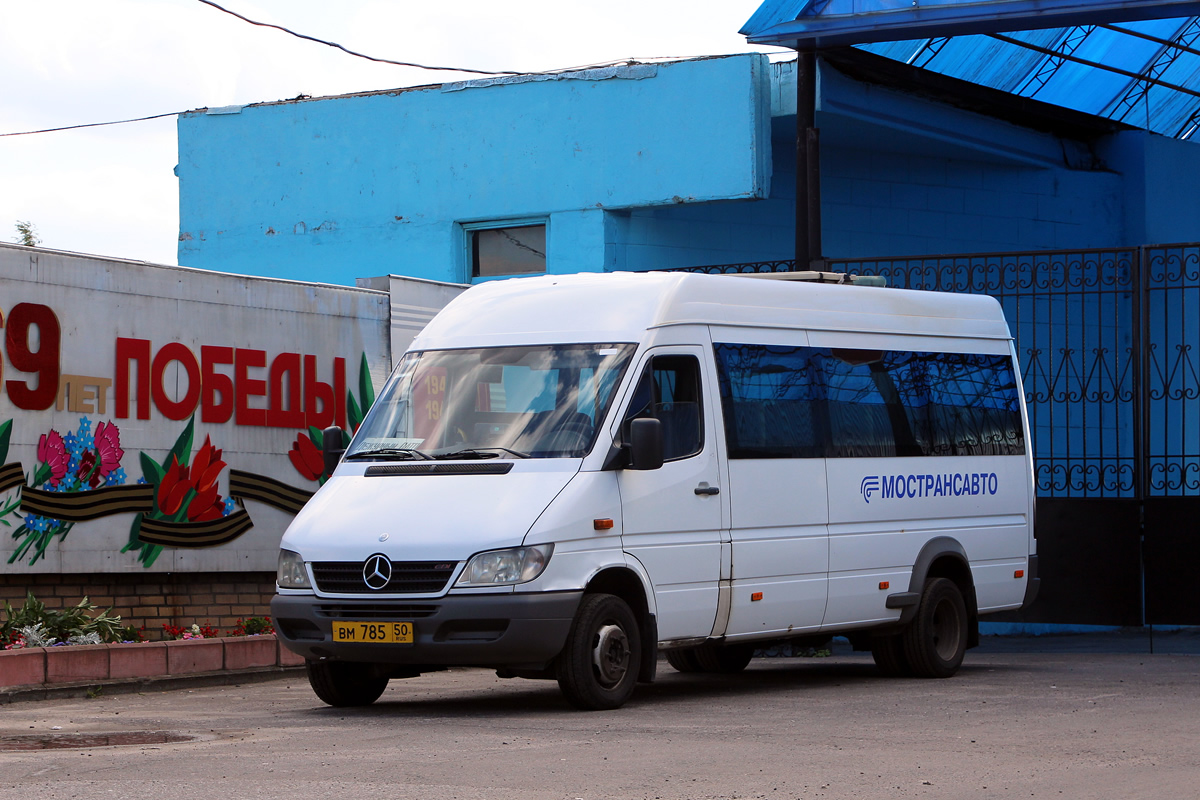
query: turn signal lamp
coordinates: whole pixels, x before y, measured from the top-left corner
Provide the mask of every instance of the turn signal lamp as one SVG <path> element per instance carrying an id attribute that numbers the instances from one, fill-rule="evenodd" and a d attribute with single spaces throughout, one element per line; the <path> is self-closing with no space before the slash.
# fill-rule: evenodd
<path id="1" fill-rule="evenodd" d="M 607 518 L 602 519 L 594 519 L 593 523 L 594 525 L 594 529 L 598 531 L 603 530 L 609 530 L 614 528 L 614 520 Z"/>
<path id="2" fill-rule="evenodd" d="M 1014 578 L 1017 579 L 1023 578 L 1026 572 L 1022 569 L 1019 569 L 1014 571 Z"/>
<path id="3" fill-rule="evenodd" d="M 886 590 L 890 588 L 890 581 L 881 581 L 878 585 L 879 590 Z"/>

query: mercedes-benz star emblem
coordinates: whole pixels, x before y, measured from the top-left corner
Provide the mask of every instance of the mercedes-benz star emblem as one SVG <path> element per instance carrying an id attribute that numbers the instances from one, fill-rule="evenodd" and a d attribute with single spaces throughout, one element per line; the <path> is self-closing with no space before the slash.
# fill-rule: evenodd
<path id="1" fill-rule="evenodd" d="M 386 587 L 392 578 L 392 566 L 390 561 L 384 554 L 374 554 L 365 561 L 362 574 L 365 583 L 371 590 L 380 590 Z"/>

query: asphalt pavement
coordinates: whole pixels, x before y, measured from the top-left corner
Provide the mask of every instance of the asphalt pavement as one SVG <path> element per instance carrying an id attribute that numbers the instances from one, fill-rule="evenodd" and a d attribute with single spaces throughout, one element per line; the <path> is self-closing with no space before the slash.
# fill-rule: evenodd
<path id="1" fill-rule="evenodd" d="M 392 682 L 378 703 L 359 709 L 332 709 L 318 701 L 302 675 L 292 674 L 256 683 L 186 687 L 12 703 L 0 707 L 0 800 L 96 798 L 183 800 L 293 800 L 297 798 L 419 800 L 804 800 L 811 798 L 1057 798 L 1061 800 L 1186 800 L 1200 795 L 1200 635 L 1192 630 L 1155 632 L 1155 654 L 1149 654 L 1149 631 L 1038 637 L 987 637 L 950 680 L 882 678 L 869 656 L 836 641 L 829 657 L 756 658 L 740 675 L 679 674 L 662 662 L 656 683 L 639 687 L 626 707 L 608 712 L 575 712 L 552 681 L 505 680 L 484 669 L 457 669 Z"/>

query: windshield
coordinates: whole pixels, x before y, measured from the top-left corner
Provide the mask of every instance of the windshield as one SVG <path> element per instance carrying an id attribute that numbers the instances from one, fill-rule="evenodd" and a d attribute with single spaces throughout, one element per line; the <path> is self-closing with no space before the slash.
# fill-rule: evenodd
<path id="1" fill-rule="evenodd" d="M 628 344 L 589 344 L 581 345 L 548 345 L 417 352 L 406 354 L 386 384 L 348 449 L 346 458 L 392 458 L 399 459 L 533 457 L 581 457 L 589 451 L 636 345 Z"/>

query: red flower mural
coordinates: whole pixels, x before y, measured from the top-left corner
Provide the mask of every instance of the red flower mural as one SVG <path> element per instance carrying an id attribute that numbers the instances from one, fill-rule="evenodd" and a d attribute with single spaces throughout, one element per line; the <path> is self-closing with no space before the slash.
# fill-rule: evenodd
<path id="1" fill-rule="evenodd" d="M 172 516 L 178 513 L 186 501 L 186 515 L 188 520 L 194 522 L 208 521 L 221 518 L 224 514 L 224 502 L 217 492 L 217 483 L 220 473 L 227 465 L 221 459 L 222 451 L 212 446 L 210 438 L 206 436 L 205 442 L 198 451 L 190 466 L 182 466 L 175 457 L 159 485 L 156 498 L 159 510 L 165 515 Z"/>
<path id="2" fill-rule="evenodd" d="M 324 461 L 321 449 L 316 446 L 310 436 L 304 433 L 299 433 L 288 455 L 293 465 L 302 476 L 311 481 L 318 481 L 324 473 Z"/>

